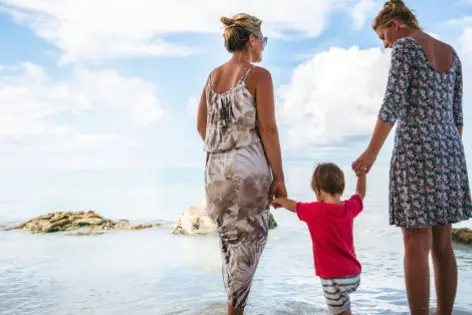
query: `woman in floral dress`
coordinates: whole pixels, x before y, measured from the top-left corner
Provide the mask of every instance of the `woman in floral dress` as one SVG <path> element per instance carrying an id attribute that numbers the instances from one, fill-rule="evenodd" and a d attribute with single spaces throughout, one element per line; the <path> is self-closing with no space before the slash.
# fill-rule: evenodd
<path id="1" fill-rule="evenodd" d="M 431 37 L 422 31 L 414 14 L 402 1 L 387 1 L 373 23 L 373 28 L 386 47 L 392 48 L 392 57 L 387 89 L 375 129 L 368 148 L 353 164 L 353 169 L 359 175 L 369 171 L 393 125 L 397 123 L 395 142 L 390 171 L 390 224 L 402 227 L 405 250 L 404 263 L 406 286 L 411 314 L 429 314 L 429 300 L 430 290 L 428 257 L 432 250 L 437 298 L 437 314 L 452 314 L 457 286 L 457 267 L 452 245 L 451 225 L 472 217 L 472 205 L 464 150 L 461 138 L 463 125 L 462 102 L 462 71 L 459 57 L 452 47 Z"/>

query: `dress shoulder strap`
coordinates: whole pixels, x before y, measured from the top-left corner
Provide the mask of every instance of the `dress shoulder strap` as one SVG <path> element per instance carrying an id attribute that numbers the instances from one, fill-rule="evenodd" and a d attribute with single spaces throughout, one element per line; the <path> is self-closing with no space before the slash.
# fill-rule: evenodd
<path id="1" fill-rule="evenodd" d="M 213 69 L 209 74 L 207 80 L 206 84 L 205 85 L 205 92 L 206 100 L 208 101 L 210 96 L 211 88 L 211 77 L 214 71 Z"/>
<path id="2" fill-rule="evenodd" d="M 211 70 L 208 76 L 207 81 L 207 86 L 210 86 L 211 84 L 211 77 L 214 71 L 214 70 L 215 69 Z"/>
<path id="3" fill-rule="evenodd" d="M 256 66 L 252 65 L 251 65 L 247 71 L 245 73 L 241 79 L 242 80 L 240 81 L 245 83 L 249 74 L 254 68 Z"/>

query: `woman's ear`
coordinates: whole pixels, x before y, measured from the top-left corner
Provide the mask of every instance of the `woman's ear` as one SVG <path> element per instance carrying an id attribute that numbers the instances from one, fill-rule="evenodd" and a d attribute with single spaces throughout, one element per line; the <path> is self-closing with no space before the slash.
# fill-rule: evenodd
<path id="1" fill-rule="evenodd" d="M 401 24 L 400 21 L 399 21 L 395 19 L 392 20 L 392 21 L 395 31 L 397 31 L 401 28 Z"/>
<path id="2" fill-rule="evenodd" d="M 256 40 L 255 36 L 256 35 L 252 34 L 249 36 L 248 45 L 249 43 L 249 47 L 253 47 Z"/>

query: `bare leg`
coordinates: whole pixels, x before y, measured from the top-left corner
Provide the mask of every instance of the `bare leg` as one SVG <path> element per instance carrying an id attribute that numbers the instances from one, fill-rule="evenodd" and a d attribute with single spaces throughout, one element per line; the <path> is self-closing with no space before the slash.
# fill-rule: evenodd
<path id="1" fill-rule="evenodd" d="M 457 264 L 452 245 L 452 225 L 448 225 L 446 226 L 437 226 L 432 228 L 432 233 L 433 241 L 432 252 L 435 274 L 435 282 L 437 298 L 437 306 L 436 315 L 448 315 L 452 314 L 457 288 Z"/>
<path id="2" fill-rule="evenodd" d="M 350 311 L 345 311 L 337 315 L 352 315 L 351 311 L 349 310 Z"/>
<path id="3" fill-rule="evenodd" d="M 424 228 L 420 229 L 402 229 L 405 249 L 404 261 L 404 265 L 406 288 L 411 315 L 431 314 L 429 312 L 430 289 L 429 268 L 428 258 L 431 249 L 432 237 L 431 228 Z"/>
<path id="4" fill-rule="evenodd" d="M 238 309 L 234 308 L 230 305 L 228 305 L 228 315 L 243 315 L 244 311 L 244 309 Z"/>

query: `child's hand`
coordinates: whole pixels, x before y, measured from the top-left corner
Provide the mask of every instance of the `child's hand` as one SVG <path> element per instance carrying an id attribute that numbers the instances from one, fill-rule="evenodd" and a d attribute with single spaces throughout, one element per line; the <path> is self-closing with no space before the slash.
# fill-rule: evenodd
<path id="1" fill-rule="evenodd" d="M 280 197 L 275 199 L 272 201 L 272 204 L 274 208 L 278 208 L 282 207 L 290 211 L 295 212 L 296 210 L 296 202 L 293 200 L 284 197 Z"/>
<path id="2" fill-rule="evenodd" d="M 283 207 L 283 202 L 286 201 L 286 198 L 282 197 L 278 197 L 280 198 L 275 198 L 271 203 L 272 206 L 276 209 L 282 207 Z"/>

